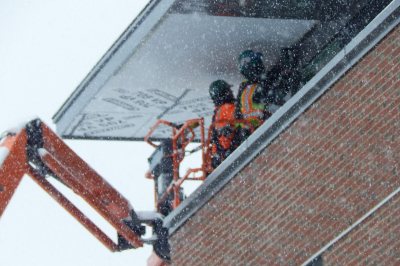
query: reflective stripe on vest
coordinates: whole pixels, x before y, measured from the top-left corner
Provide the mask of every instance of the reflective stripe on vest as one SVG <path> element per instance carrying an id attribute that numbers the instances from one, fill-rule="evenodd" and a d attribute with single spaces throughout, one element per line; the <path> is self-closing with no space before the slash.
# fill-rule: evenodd
<path id="1" fill-rule="evenodd" d="M 247 85 L 243 92 L 241 98 L 241 112 L 244 119 L 249 120 L 247 119 L 252 119 L 263 120 L 265 114 L 264 113 L 264 106 L 262 106 L 262 110 L 260 107 L 256 108 L 253 103 L 253 95 L 257 87 L 257 84 Z"/>

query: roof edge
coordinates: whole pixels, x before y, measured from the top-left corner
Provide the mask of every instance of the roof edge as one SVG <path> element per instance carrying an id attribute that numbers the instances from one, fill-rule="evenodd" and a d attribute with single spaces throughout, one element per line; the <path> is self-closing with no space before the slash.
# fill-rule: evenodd
<path id="1" fill-rule="evenodd" d="M 172 212 L 164 219 L 164 225 L 169 229 L 170 235 L 174 234 L 185 222 L 201 208 L 249 163 L 278 136 L 288 127 L 309 107 L 341 77 L 394 28 L 400 23 L 400 0 L 394 0 L 383 10 L 358 34 L 325 66 L 309 81 L 287 102 L 279 109 L 223 162 L 219 167 L 212 172 L 201 186 L 195 191 Z"/>
<path id="2" fill-rule="evenodd" d="M 175 0 L 151 0 L 108 50 L 82 81 L 60 108 L 53 117 L 53 121 L 57 124 L 57 132 L 61 135 L 70 135 L 71 132 L 66 132 L 68 125 L 72 124 L 75 117 L 79 112 L 89 101 L 109 78 L 116 72 L 129 56 L 126 55 L 134 53 L 135 49 L 140 45 L 140 41 L 157 25 L 160 20 L 167 12 Z M 69 111 L 68 115 L 66 117 L 66 111 Z"/>

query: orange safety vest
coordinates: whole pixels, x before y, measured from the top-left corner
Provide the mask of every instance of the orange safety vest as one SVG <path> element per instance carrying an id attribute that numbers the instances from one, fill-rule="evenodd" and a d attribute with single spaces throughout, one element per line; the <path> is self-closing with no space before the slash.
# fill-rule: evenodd
<path id="1" fill-rule="evenodd" d="M 246 86 L 241 95 L 241 99 L 240 100 L 241 104 L 241 108 L 240 109 L 243 119 L 251 123 L 254 127 L 258 127 L 259 126 L 264 122 L 265 118 L 265 104 L 257 104 L 253 102 L 253 96 L 258 84 L 251 84 Z"/>
<path id="2" fill-rule="evenodd" d="M 232 103 L 227 103 L 217 107 L 214 119 L 214 128 L 216 133 L 217 133 L 219 145 L 226 150 L 230 148 L 232 144 L 233 136 L 234 138 L 235 120 L 235 105 Z M 223 135 L 223 131 L 229 129 L 232 133 L 227 136 Z M 213 153 L 217 152 L 216 151 L 216 147 L 213 147 Z"/>

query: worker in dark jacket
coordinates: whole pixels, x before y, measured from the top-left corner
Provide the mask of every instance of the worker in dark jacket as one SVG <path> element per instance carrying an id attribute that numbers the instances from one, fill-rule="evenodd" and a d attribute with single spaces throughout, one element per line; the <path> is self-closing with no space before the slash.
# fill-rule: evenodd
<path id="1" fill-rule="evenodd" d="M 246 50 L 239 55 L 239 68 L 240 72 L 246 79 L 240 84 L 237 97 L 236 112 L 236 116 L 237 118 L 246 122 L 241 124 L 242 131 L 252 131 L 261 125 L 271 114 L 268 109 L 269 104 L 274 101 L 274 90 L 269 86 L 265 72 L 265 68 L 262 59 L 262 54 L 251 50 Z M 248 132 L 244 135 L 251 133 L 252 132 Z"/>
<path id="2" fill-rule="evenodd" d="M 212 119 L 211 134 L 211 164 L 214 169 L 226 158 L 232 153 L 237 146 L 237 142 L 235 136 L 236 127 L 235 110 L 235 99 L 230 85 L 225 80 L 218 80 L 211 83 L 209 90 L 210 96 L 215 106 L 214 114 Z"/>

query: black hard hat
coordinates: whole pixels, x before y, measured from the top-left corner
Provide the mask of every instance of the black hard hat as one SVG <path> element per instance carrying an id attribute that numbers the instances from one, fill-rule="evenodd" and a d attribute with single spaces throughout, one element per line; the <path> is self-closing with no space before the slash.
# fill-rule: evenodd
<path id="1" fill-rule="evenodd" d="M 225 103 L 234 102 L 234 97 L 231 88 L 232 86 L 225 81 L 223 80 L 216 80 L 210 84 L 209 91 L 210 96 L 213 101 L 215 105 L 220 105 Z"/>

